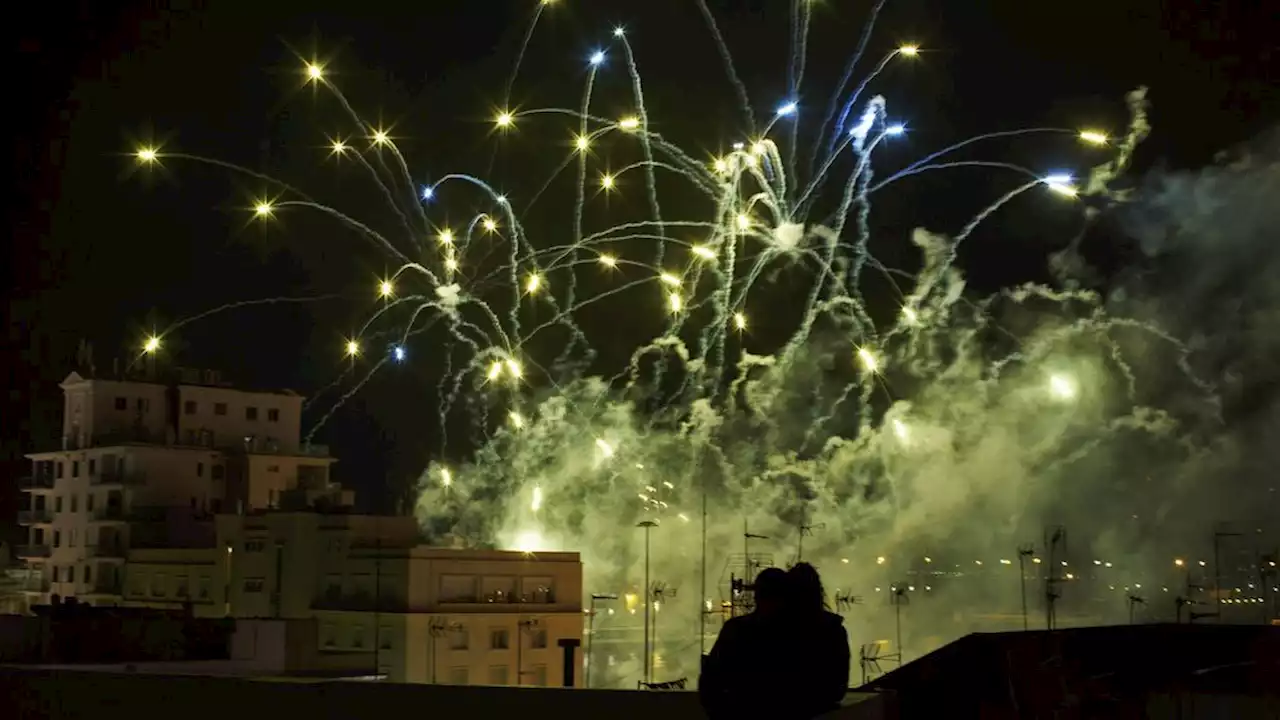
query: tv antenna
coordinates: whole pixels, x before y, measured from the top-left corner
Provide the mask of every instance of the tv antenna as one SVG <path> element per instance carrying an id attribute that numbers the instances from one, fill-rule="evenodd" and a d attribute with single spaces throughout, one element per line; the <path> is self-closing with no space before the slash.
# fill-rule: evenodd
<path id="1" fill-rule="evenodd" d="M 900 666 L 904 663 L 904 654 L 902 642 L 901 610 L 904 605 L 908 605 L 910 599 L 907 594 L 908 586 L 904 584 L 899 584 L 891 587 L 890 601 L 895 609 L 895 620 L 897 651 L 896 657 Z"/>
<path id="2" fill-rule="evenodd" d="M 656 648 L 658 632 L 657 625 L 661 603 L 664 599 L 677 597 L 677 589 L 668 586 L 666 582 L 660 581 L 654 581 L 650 587 L 649 593 L 650 597 L 649 601 L 653 604 L 654 612 L 651 626 L 652 638 L 648 645 L 650 656 L 647 660 L 650 668 L 653 664 L 652 655 L 656 653 Z"/>
<path id="3" fill-rule="evenodd" d="M 1143 597 L 1133 594 L 1127 595 L 1128 617 L 1128 621 L 1130 625 L 1133 625 L 1135 620 L 1135 610 L 1138 605 L 1145 605 L 1145 600 Z"/>
<path id="4" fill-rule="evenodd" d="M 1048 574 L 1045 579 L 1046 623 L 1047 629 L 1052 630 L 1056 629 L 1056 601 L 1062 596 L 1059 586 L 1064 580 L 1058 576 L 1059 564 L 1066 561 L 1060 560 L 1061 555 L 1065 555 L 1067 546 L 1067 535 L 1065 527 L 1060 525 L 1046 529 L 1045 540 L 1046 553 L 1049 564 Z"/>
<path id="5" fill-rule="evenodd" d="M 751 582 L 754 577 L 754 571 L 759 569 L 760 563 L 753 563 L 749 550 L 750 540 L 766 540 L 770 538 L 765 535 L 757 534 L 749 532 L 748 520 L 744 518 L 744 531 L 743 535 L 744 541 L 744 577 L 747 582 Z"/>
<path id="6" fill-rule="evenodd" d="M 803 542 L 806 535 L 812 536 L 814 530 L 825 529 L 825 523 L 809 524 L 802 522 L 798 526 L 798 538 L 797 557 L 796 562 L 797 564 L 803 561 Z"/>
<path id="7" fill-rule="evenodd" d="M 860 646 L 859 660 L 861 671 L 862 686 L 868 682 L 868 670 L 870 669 L 876 674 L 884 673 L 879 663 L 882 656 L 880 655 L 881 643 L 877 642 L 875 643 L 864 644 Z"/>
<path id="8" fill-rule="evenodd" d="M 857 605 L 861 605 L 863 600 L 861 596 L 850 593 L 837 590 L 834 596 L 837 612 L 847 612 Z"/>
<path id="9" fill-rule="evenodd" d="M 1025 561 L 1034 556 L 1034 545 L 1030 543 L 1018 547 L 1018 552 L 1020 575 L 1021 608 L 1022 612 L 1024 631 L 1029 629 L 1028 611 L 1026 589 L 1026 578 Z"/>

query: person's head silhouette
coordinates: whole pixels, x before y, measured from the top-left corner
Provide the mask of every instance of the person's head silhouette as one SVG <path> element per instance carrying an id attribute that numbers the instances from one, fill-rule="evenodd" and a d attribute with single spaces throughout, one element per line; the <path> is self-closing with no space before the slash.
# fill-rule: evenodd
<path id="1" fill-rule="evenodd" d="M 766 568 L 757 575 L 753 588 L 756 611 L 767 614 L 777 612 L 786 601 L 788 580 L 786 573 L 779 568 Z"/>
<path id="2" fill-rule="evenodd" d="M 790 591 L 790 603 L 794 610 L 802 613 L 821 612 L 826 608 L 825 592 L 818 572 L 813 566 L 807 563 L 801 562 L 792 567 L 787 573 L 788 586 Z"/>

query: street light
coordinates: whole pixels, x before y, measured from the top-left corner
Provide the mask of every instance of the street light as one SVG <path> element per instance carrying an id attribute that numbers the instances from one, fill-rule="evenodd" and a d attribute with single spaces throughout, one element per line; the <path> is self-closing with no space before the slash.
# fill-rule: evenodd
<path id="1" fill-rule="evenodd" d="M 645 520 L 638 523 L 637 527 L 644 528 L 645 540 L 644 587 L 643 595 L 644 605 L 644 641 L 643 645 L 644 683 L 652 682 L 650 656 L 651 649 L 650 642 L 650 623 L 651 599 L 649 595 L 650 573 L 650 539 L 651 529 L 659 525 L 655 520 Z"/>
<path id="2" fill-rule="evenodd" d="M 596 613 L 595 605 L 599 601 L 613 601 L 619 598 L 618 593 L 592 593 L 590 600 L 590 604 L 588 626 L 588 634 L 586 652 L 586 665 L 584 681 L 585 686 L 589 689 L 591 687 L 590 680 L 591 671 L 593 663 L 592 656 L 592 651 L 594 636 L 594 621 Z"/>

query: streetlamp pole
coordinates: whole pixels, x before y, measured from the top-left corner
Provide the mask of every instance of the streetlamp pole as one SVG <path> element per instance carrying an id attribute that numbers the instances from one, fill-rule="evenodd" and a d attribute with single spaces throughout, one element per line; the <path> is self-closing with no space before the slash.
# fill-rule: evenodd
<path id="1" fill-rule="evenodd" d="M 644 583 L 642 593 L 644 604 L 644 630 L 643 657 L 644 669 L 643 674 L 645 683 L 651 683 L 651 671 L 650 656 L 651 648 L 650 637 L 651 609 L 650 605 L 651 601 L 649 592 L 650 574 L 650 530 L 658 525 L 657 521 L 645 520 L 636 525 L 645 529 L 645 542 Z"/>
<path id="2" fill-rule="evenodd" d="M 612 600 L 616 600 L 619 596 L 615 593 L 591 594 L 588 625 L 588 629 L 586 651 L 586 667 L 584 677 L 584 686 L 589 689 L 591 686 L 590 681 L 592 665 L 593 665 L 592 650 L 594 639 L 594 623 L 596 612 L 595 608 L 597 601 Z"/>

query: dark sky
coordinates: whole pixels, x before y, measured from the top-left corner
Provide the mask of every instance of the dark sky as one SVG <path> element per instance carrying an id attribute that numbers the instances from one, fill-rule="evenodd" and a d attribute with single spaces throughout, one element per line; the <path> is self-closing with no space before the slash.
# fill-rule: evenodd
<path id="1" fill-rule="evenodd" d="M 321 146 L 336 117 L 333 104 L 301 87 L 298 55 L 323 57 L 356 107 L 393 125 L 416 172 L 426 179 L 459 166 L 482 172 L 494 153 L 487 123 L 534 5 L 533 0 L 437 0 L 415 3 L 291 3 L 196 2 L 160 12 L 153 3 L 41 3 L 12 25 L 11 107 L 18 115 L 12 202 L 7 402 L 3 418 L 3 521 L 17 505 L 11 478 L 26 472 L 20 452 L 54 442 L 59 422 L 58 381 L 71 367 L 80 338 L 92 339 L 99 367 L 133 351 L 147 330 L 231 301 L 342 292 L 354 300 L 238 309 L 186 327 L 166 348 L 180 364 L 219 367 L 241 383 L 314 392 L 342 370 L 341 339 L 369 308 L 368 293 L 387 266 L 320 222 L 291 218 L 268 229 L 246 223 L 244 209 L 264 187 L 211 169 L 172 162 L 160 173 L 135 173 L 126 153 L 141 140 L 270 171 L 358 211 L 374 201 L 354 178 L 330 173 Z M 1124 92 L 1141 83 L 1152 86 L 1154 135 L 1143 151 L 1143 164 L 1197 165 L 1274 123 L 1280 106 L 1268 80 L 1280 77 L 1275 21 L 1265 2 L 1156 1 L 890 0 L 868 57 L 910 40 L 930 50 L 912 67 L 896 68 L 876 87 L 912 129 L 906 152 L 918 155 L 976 132 L 1033 125 L 1122 127 Z M 626 25 L 644 76 L 650 114 L 683 143 L 713 151 L 732 125 L 732 95 L 704 26 L 690 0 L 560 0 L 542 21 L 512 95 L 518 105 L 574 104 L 586 57 L 618 21 Z M 374 384 L 337 414 L 322 436 L 341 458 L 340 477 L 375 496 L 412 478 L 436 445 L 429 375 L 407 363 Z M 788 5 L 780 0 L 712 1 L 763 117 L 783 94 Z M 828 87 L 856 40 L 867 2 L 820 0 L 810 48 L 812 87 Z M 1046 246 L 1021 241 L 999 249 L 1000 263 L 967 260 L 976 282 L 995 284 L 1038 264 Z M 947 186 L 917 190 L 897 229 L 929 219 L 950 223 L 963 216 Z M 521 168 L 538 155 L 509 137 L 495 170 L 516 192 L 528 183 Z M 1079 158 L 1075 148 L 1050 144 L 1027 161 L 1048 164 Z M 615 65 L 601 96 L 626 85 L 622 67 Z M 827 95 L 814 91 L 801 104 L 822 105 Z"/>

